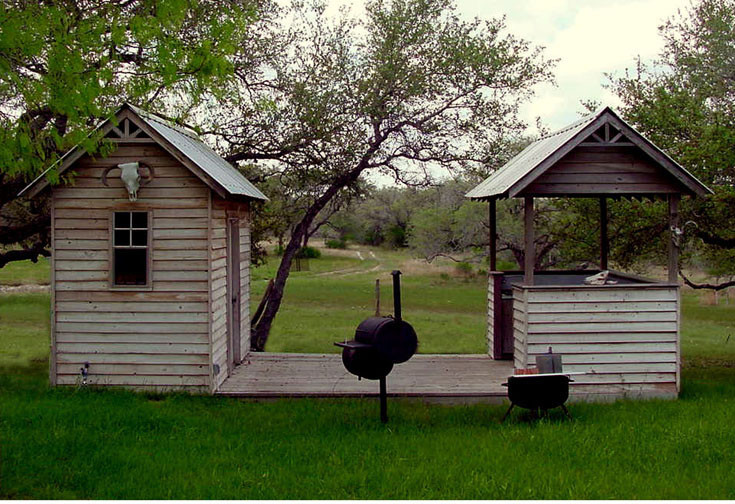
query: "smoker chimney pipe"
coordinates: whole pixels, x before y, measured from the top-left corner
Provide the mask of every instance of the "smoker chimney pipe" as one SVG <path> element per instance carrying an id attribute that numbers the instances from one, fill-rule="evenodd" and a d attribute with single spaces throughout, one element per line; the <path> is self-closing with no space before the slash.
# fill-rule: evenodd
<path id="1" fill-rule="evenodd" d="M 400 280 L 401 271 L 395 270 L 390 273 L 393 277 L 393 286 L 394 308 L 394 319 L 400 323 L 402 319 L 401 310 L 401 303 Z"/>

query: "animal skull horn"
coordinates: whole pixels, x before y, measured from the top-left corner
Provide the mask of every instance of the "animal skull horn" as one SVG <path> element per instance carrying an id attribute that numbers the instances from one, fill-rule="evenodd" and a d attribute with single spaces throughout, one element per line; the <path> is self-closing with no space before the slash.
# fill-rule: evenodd
<path id="1" fill-rule="evenodd" d="M 141 179 L 143 186 L 153 180 L 154 174 L 152 167 L 144 163 L 136 162 L 119 164 L 104 171 L 101 178 L 104 185 L 108 187 L 107 178 L 110 171 L 118 168 L 121 170 L 120 177 L 128 191 L 130 201 L 137 201 L 137 192 L 141 184 Z M 141 177 L 140 168 L 145 168 L 148 172 L 147 176 Z"/>

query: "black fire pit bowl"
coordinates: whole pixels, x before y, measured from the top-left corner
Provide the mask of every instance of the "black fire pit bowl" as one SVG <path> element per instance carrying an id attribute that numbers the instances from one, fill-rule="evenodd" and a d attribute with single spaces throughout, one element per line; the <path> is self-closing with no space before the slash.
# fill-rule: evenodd
<path id="1" fill-rule="evenodd" d="M 515 406 L 536 411 L 553 409 L 560 406 L 566 415 L 571 418 L 564 404 L 569 398 L 569 382 L 572 381 L 569 376 L 556 374 L 550 375 L 538 375 L 526 375 L 509 377 L 508 382 L 503 385 L 508 387 L 508 395 L 511 405 L 501 421 L 504 421 Z"/>

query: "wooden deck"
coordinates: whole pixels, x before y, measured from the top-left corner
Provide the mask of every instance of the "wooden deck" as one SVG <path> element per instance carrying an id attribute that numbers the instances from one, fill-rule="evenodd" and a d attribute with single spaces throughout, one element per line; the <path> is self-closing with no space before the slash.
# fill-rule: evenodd
<path id="1" fill-rule="evenodd" d="M 251 398 L 308 397 L 355 397 L 378 396 L 378 381 L 359 379 L 344 369 L 340 354 L 313 354 L 251 353 L 248 357 L 221 386 L 217 395 Z M 424 355 L 420 354 L 403 364 L 396 365 L 387 379 L 388 395 L 394 397 L 414 397 L 441 402 L 500 402 L 507 397 L 507 389 L 501 385 L 513 371 L 512 361 L 499 361 L 490 359 L 487 355 Z"/>

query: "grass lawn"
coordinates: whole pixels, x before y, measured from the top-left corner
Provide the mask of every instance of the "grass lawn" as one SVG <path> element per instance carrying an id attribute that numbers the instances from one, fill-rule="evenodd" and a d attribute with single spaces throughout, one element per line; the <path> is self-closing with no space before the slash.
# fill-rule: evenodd
<path id="1" fill-rule="evenodd" d="M 391 401 L 389 425 L 379 424 L 375 400 L 287 400 L 259 402 L 179 394 L 161 395 L 90 389 L 51 389 L 47 386 L 48 294 L 0 294 L 0 498 L 241 499 L 604 499 L 735 499 L 735 430 L 731 422 L 735 405 L 735 306 L 700 306 L 696 295 L 684 295 L 682 339 L 685 366 L 681 400 L 570 405 L 574 421 L 566 421 L 557 413 L 539 423 L 519 414 L 503 425 L 498 424 L 505 406 L 437 406 L 409 400 Z M 417 329 L 424 351 L 483 351 L 484 282 L 411 271 L 398 255 L 379 256 L 372 262 L 347 257 L 314 261 L 310 272 L 296 273 L 289 282 L 286 299 L 269 344 L 269 350 L 332 351 L 331 342 L 350 335 L 357 323 L 372 310 L 373 283 L 376 273 L 384 284 L 383 303 L 390 307 L 389 268 L 404 267 L 404 315 Z M 264 269 L 253 273 L 253 286 L 262 292 L 268 272 Z M 372 269 L 377 271 L 323 275 L 329 270 Z M 442 327 L 425 325 L 429 316 Z"/>
<path id="2" fill-rule="evenodd" d="M 11 262 L 0 269 L 0 286 L 7 285 L 14 286 L 23 284 L 46 285 L 50 283 L 50 274 L 49 259 L 41 257 L 36 264 L 29 260 Z"/>

